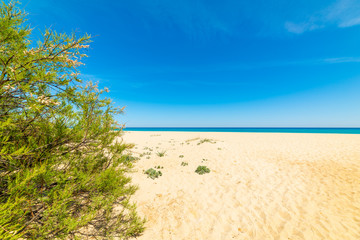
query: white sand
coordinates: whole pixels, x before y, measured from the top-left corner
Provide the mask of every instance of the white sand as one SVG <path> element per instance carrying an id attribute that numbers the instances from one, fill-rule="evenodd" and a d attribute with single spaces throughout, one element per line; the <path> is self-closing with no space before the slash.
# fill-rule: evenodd
<path id="1" fill-rule="evenodd" d="M 161 239 L 257 239 L 261 240 L 272 239 L 337 239 L 341 240 L 360 239 L 360 135 L 324 134 L 224 133 L 168 132 L 126 132 L 123 137 L 127 143 L 136 143 L 135 156 L 148 151 L 143 149 L 150 146 L 153 150 L 149 160 L 145 154 L 135 165 L 136 172 L 132 173 L 133 181 L 140 188 L 132 199 L 137 202 L 139 215 L 147 218 L 145 233 L 138 239 L 156 240 Z M 148 178 L 142 171 L 158 165 L 163 166 L 163 176 L 154 180 Z M 198 165 L 207 165 L 211 170 L 210 174 L 199 175 L 194 172 Z M 191 141 L 187 145 L 186 140 L 195 138 L 207 138 L 216 140 L 216 143 L 205 143 L 198 145 L 200 139 Z M 166 150 L 166 156 L 158 157 L 155 152 Z M 188 166 L 180 166 L 183 161 L 188 162 Z"/>

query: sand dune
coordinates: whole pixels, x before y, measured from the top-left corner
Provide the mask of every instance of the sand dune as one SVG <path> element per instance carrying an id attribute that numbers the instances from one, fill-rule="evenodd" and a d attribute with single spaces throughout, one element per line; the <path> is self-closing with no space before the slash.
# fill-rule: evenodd
<path id="1" fill-rule="evenodd" d="M 140 187 L 133 199 L 137 203 L 139 214 L 147 218 L 146 231 L 139 239 L 259 239 L 360 239 L 360 135 L 323 134 L 225 133 L 164 132 L 126 132 L 124 136 L 125 142 L 136 143 L 135 156 L 147 152 L 151 155 L 143 155 L 136 164 L 135 171 L 132 175 L 134 183 Z M 142 171 L 158 165 L 163 166 L 162 176 L 154 180 L 148 178 Z M 207 165 L 211 170 L 210 174 L 199 175 L 194 172 L 198 165 Z M 199 144 L 200 140 L 205 138 L 212 139 L 217 143 L 206 142 Z M 155 152 L 166 150 L 165 157 L 158 157 Z M 189 166 L 180 166 L 183 161 Z"/>

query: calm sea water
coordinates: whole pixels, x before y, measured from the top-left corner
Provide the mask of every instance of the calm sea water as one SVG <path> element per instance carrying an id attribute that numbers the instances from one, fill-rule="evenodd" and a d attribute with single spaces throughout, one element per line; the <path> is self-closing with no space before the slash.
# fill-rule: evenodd
<path id="1" fill-rule="evenodd" d="M 175 127 L 157 127 L 153 128 L 141 127 L 130 127 L 123 130 L 128 131 L 167 131 L 190 132 L 247 132 L 270 133 L 313 133 L 336 134 L 360 134 L 360 128 L 194 128 L 188 127 L 184 128 L 180 127 L 179 128 Z"/>

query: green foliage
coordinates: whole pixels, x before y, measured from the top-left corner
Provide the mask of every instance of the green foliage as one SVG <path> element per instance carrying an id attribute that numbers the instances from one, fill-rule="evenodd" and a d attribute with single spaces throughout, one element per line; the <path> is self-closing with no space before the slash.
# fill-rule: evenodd
<path id="1" fill-rule="evenodd" d="M 179 155 L 179 158 L 184 158 L 184 155 Z"/>
<path id="2" fill-rule="evenodd" d="M 154 179 L 160 177 L 158 176 L 162 176 L 162 172 L 160 171 L 156 171 L 155 169 L 151 168 L 147 170 L 144 172 L 147 176 L 148 175 L 149 178 Z"/>
<path id="3" fill-rule="evenodd" d="M 158 169 L 163 169 L 163 166 L 156 166 L 153 168 Z"/>
<path id="4" fill-rule="evenodd" d="M 210 169 L 205 166 L 198 166 L 196 170 L 194 171 L 200 175 L 202 175 L 206 173 L 210 173 Z"/>
<path id="5" fill-rule="evenodd" d="M 181 166 L 187 166 L 189 164 L 187 162 L 183 162 L 182 161 Z"/>
<path id="6" fill-rule="evenodd" d="M 78 37 L 74 34 L 70 35 L 60 34 L 47 29 L 43 35 L 43 39 L 36 44 L 30 41 L 31 29 L 25 25 L 25 14 L 12 3 L 6 4 L 0 4 L 0 239 L 44 239 L 85 238 L 87 233 L 108 239 L 114 236 L 125 238 L 139 235 L 143 230 L 143 221 L 136 215 L 135 206 L 128 201 L 137 188 L 130 184 L 130 178 L 125 175 L 130 170 L 135 159 L 124 152 L 132 146 L 116 141 L 123 131 L 112 131 L 121 128 L 114 120 L 114 115 L 122 113 L 123 109 L 115 108 L 109 99 L 102 97 L 108 89 L 99 90 L 96 84 L 81 84 L 78 68 L 81 64 L 81 59 L 86 56 L 83 52 L 90 40 L 90 36 Z M 115 211 L 115 206 L 120 207 L 121 211 Z"/>
<path id="7" fill-rule="evenodd" d="M 157 155 L 157 156 L 161 157 L 165 156 L 166 151 L 161 151 L 156 153 Z"/>

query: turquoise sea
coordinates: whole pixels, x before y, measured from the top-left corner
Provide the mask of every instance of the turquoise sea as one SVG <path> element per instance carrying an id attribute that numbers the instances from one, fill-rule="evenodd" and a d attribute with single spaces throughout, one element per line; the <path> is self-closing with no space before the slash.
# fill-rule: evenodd
<path id="1" fill-rule="evenodd" d="M 240 132 L 275 133 L 312 133 L 335 134 L 360 134 L 360 128 L 229 128 L 231 127 L 225 128 L 220 128 L 216 127 L 210 128 L 206 127 L 202 128 L 194 127 L 129 127 L 124 129 L 126 131 L 166 131 L 189 132 Z"/>

